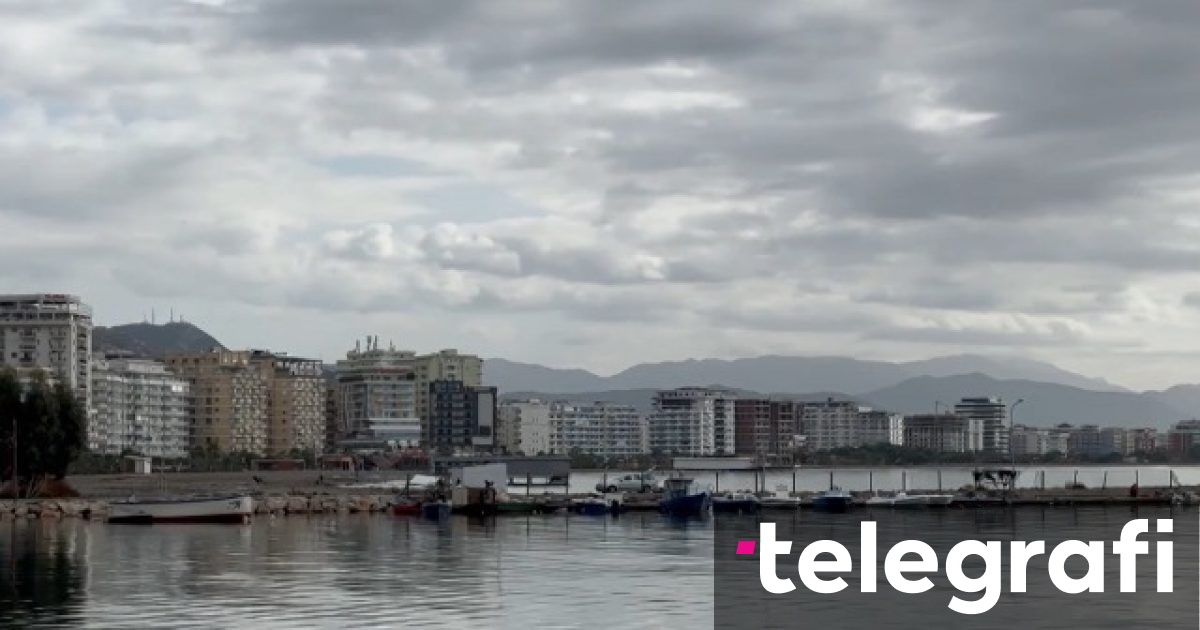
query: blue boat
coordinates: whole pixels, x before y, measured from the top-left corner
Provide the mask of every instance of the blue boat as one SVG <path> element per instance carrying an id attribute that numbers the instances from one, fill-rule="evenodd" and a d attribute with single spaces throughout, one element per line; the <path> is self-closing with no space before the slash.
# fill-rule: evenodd
<path id="1" fill-rule="evenodd" d="M 600 516 L 605 515 L 614 510 L 615 502 L 613 504 L 601 497 L 588 497 L 572 502 L 569 506 L 569 510 L 578 514 L 585 515 Z"/>
<path id="2" fill-rule="evenodd" d="M 451 504 L 447 501 L 440 500 L 423 503 L 421 506 L 422 517 L 433 520 L 440 520 L 448 518 L 451 513 Z"/>
<path id="3" fill-rule="evenodd" d="M 844 512 L 853 504 L 853 497 L 848 493 L 838 488 L 833 488 L 830 490 L 820 494 L 813 499 L 813 507 L 816 509 L 829 512 Z"/>
<path id="4" fill-rule="evenodd" d="M 707 492 L 691 493 L 692 479 L 684 478 L 669 478 L 664 481 L 664 497 L 659 504 L 660 511 L 672 516 L 689 516 L 702 515 L 708 513 L 712 505 L 711 497 Z"/>

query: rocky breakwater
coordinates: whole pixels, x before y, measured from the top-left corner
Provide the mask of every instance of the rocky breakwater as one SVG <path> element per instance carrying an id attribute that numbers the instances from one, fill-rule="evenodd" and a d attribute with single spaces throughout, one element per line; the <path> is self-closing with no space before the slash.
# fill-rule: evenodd
<path id="1" fill-rule="evenodd" d="M 255 514 L 267 514 L 280 515 L 370 513 L 386 511 L 392 500 L 392 496 L 366 495 L 342 495 L 322 494 L 300 495 L 282 495 L 255 497 L 254 504 Z"/>
<path id="2" fill-rule="evenodd" d="M 102 518 L 107 515 L 108 507 L 107 502 L 78 498 L 67 499 L 39 499 L 5 500 L 0 501 L 0 520 L 23 518 Z"/>

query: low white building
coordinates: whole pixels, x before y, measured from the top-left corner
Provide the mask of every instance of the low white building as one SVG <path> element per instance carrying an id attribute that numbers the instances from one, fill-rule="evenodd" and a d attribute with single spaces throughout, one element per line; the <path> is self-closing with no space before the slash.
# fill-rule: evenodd
<path id="1" fill-rule="evenodd" d="M 189 382 L 173 374 L 162 362 L 144 359 L 96 356 L 93 363 L 92 375 L 93 409 L 89 420 L 88 447 L 95 452 L 115 455 L 131 451 L 147 457 L 180 458 L 187 456 L 190 445 Z"/>

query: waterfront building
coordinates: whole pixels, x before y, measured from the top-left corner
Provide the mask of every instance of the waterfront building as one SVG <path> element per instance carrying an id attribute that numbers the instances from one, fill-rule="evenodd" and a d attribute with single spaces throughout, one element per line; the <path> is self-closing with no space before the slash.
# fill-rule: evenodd
<path id="1" fill-rule="evenodd" d="M 1128 455 L 1132 453 L 1129 442 L 1129 434 L 1126 429 L 1119 427 L 1107 427 L 1101 429 L 1099 433 L 1100 451 L 1102 455 L 1113 454 Z"/>
<path id="2" fill-rule="evenodd" d="M 285 453 L 294 449 L 320 452 L 324 449 L 325 426 L 325 406 L 320 362 L 259 350 L 234 351 L 217 348 L 205 353 L 179 354 L 167 357 L 167 366 L 190 383 L 191 397 L 189 408 L 194 445 L 229 452 L 246 452 L 260 455 Z"/>
<path id="3" fill-rule="evenodd" d="M 345 436 L 341 431 L 338 390 L 336 380 L 332 381 L 326 378 L 324 382 L 325 416 L 325 437 L 326 451 Z"/>
<path id="4" fill-rule="evenodd" d="M 147 457 L 175 459 L 186 457 L 190 446 L 189 401 L 189 383 L 170 372 L 165 364 L 159 361 L 112 355 L 96 355 L 92 365 L 92 388 L 93 410 L 88 425 L 88 447 L 94 452 L 111 455 L 133 452 Z"/>
<path id="5" fill-rule="evenodd" d="M 857 441 L 859 446 L 878 444 L 889 444 L 899 446 L 904 444 L 903 419 L 902 415 L 860 406 L 858 414 L 858 432 Z"/>
<path id="6" fill-rule="evenodd" d="M 1100 436 L 1100 427 L 1093 425 L 1083 425 L 1074 428 L 1067 436 L 1067 454 L 1077 457 L 1100 457 L 1111 454 L 1111 448 Z"/>
<path id="7" fill-rule="evenodd" d="M 495 428 L 497 412 L 497 392 L 496 387 L 470 386 L 458 380 L 434 380 L 429 385 L 431 446 L 439 453 L 447 454 L 470 453 L 492 453 L 495 445 Z"/>
<path id="8" fill-rule="evenodd" d="M 417 396 L 416 354 L 409 351 L 398 351 L 393 348 L 381 350 L 377 347 L 377 341 L 369 337 L 365 351 L 358 345 L 336 364 L 336 378 L 338 431 L 342 436 L 385 442 L 382 434 L 386 433 L 399 442 L 398 446 L 418 446 L 423 436 L 421 417 L 417 407 Z"/>
<path id="9" fill-rule="evenodd" d="M 1014 457 L 1035 456 L 1046 454 L 1043 450 L 1048 443 L 1046 437 L 1048 432 L 1044 429 L 1040 429 L 1023 425 L 1015 425 L 1013 429 L 1010 438 L 1012 453 Z"/>
<path id="10" fill-rule="evenodd" d="M 962 453 L 968 451 L 968 419 L 954 414 L 918 414 L 906 416 L 903 423 L 904 445 L 911 448 L 929 450 L 941 453 Z"/>
<path id="11" fill-rule="evenodd" d="M 794 461 L 797 437 L 800 433 L 800 420 L 804 403 L 788 400 L 750 399 L 735 400 L 735 449 L 737 455 L 754 457 L 765 463 L 789 464 Z"/>
<path id="12" fill-rule="evenodd" d="M 92 349 L 92 309 L 77 296 L 62 294 L 0 294 L 0 367 L 10 367 L 26 379 L 32 372 L 42 371 L 55 380 L 61 380 L 72 389 L 86 414 L 92 410 L 91 387 Z"/>
<path id="13" fill-rule="evenodd" d="M 342 433 L 369 432 L 372 418 L 383 419 L 385 424 L 398 424 L 397 418 L 413 418 L 419 427 L 417 441 L 430 441 L 431 383 L 435 381 L 458 381 L 469 387 L 480 387 L 482 376 L 482 360 L 474 355 L 462 354 L 452 348 L 421 355 L 409 350 L 397 350 L 393 345 L 381 350 L 378 337 L 367 336 L 365 350 L 359 342 L 337 365 Z"/>
<path id="14" fill-rule="evenodd" d="M 1008 454 L 1008 445 L 1007 406 L 1001 399 L 993 397 L 971 397 L 962 399 L 955 406 L 955 414 L 966 418 L 968 422 L 968 450 Z"/>
<path id="15" fill-rule="evenodd" d="M 860 421 L 860 406 L 855 401 L 839 401 L 831 398 L 821 402 L 808 402 L 804 404 L 801 417 L 802 433 L 806 437 L 808 449 L 814 451 L 825 451 L 840 448 L 852 448 L 862 446 L 862 427 Z"/>
<path id="16" fill-rule="evenodd" d="M 1147 453 L 1155 451 L 1160 447 L 1158 430 L 1153 428 L 1141 428 L 1139 429 L 1130 429 L 1127 434 L 1127 454 Z"/>
<path id="17" fill-rule="evenodd" d="M 500 432 L 503 436 L 502 448 L 513 454 L 522 454 L 531 456 L 552 454 L 551 448 L 552 438 L 551 402 L 535 399 L 519 401 L 506 401 L 500 408 L 501 425 Z"/>
<path id="18" fill-rule="evenodd" d="M 651 451 L 666 454 L 696 456 L 735 455 L 735 396 L 726 391 L 700 387 L 684 387 L 675 389 L 658 391 L 654 396 L 652 413 L 649 419 L 649 444 Z"/>
<path id="19" fill-rule="evenodd" d="M 270 388 L 268 396 L 268 452 L 274 454 L 285 454 L 292 450 L 309 451 L 317 455 L 324 450 L 326 410 L 323 368 L 319 360 L 307 359 L 262 351 L 252 351 L 251 361 L 265 371 Z"/>
<path id="20" fill-rule="evenodd" d="M 262 455 L 268 451 L 268 399 L 271 391 L 269 379 L 259 365 L 251 364 L 251 351 L 231 351 L 218 348 L 204 353 L 170 355 L 166 361 L 173 371 L 189 382 L 191 398 L 189 413 L 194 446 L 226 452 L 242 452 Z"/>
<path id="21" fill-rule="evenodd" d="M 1172 455 L 1181 456 L 1188 456 L 1196 447 L 1200 446 L 1200 420 L 1193 419 L 1179 422 L 1170 428 L 1167 438 L 1167 449 Z"/>
<path id="22" fill-rule="evenodd" d="M 551 438 L 550 453 L 557 455 L 585 454 L 601 457 L 624 458 L 643 454 L 641 421 L 635 407 L 599 401 L 585 404 L 560 402 L 551 405 Z"/>

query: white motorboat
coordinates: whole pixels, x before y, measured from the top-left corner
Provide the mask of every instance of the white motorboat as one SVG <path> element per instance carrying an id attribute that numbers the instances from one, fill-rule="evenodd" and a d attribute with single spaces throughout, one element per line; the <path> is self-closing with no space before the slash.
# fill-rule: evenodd
<path id="1" fill-rule="evenodd" d="M 871 498 L 866 501 L 866 506 L 871 507 L 906 508 L 913 508 L 924 507 L 929 504 L 924 495 L 909 495 L 904 492 L 899 492 L 890 496 L 876 496 Z"/>
<path id="2" fill-rule="evenodd" d="M 924 494 L 922 495 L 909 495 L 910 497 L 923 499 L 926 504 L 933 507 L 943 507 L 951 505 L 955 499 L 955 495 L 949 494 Z"/>
<path id="3" fill-rule="evenodd" d="M 253 499 L 247 495 L 222 495 L 218 496 L 172 497 L 134 499 L 111 502 L 108 523 L 203 523 L 208 522 L 241 523 L 249 521 L 253 513 Z"/>

